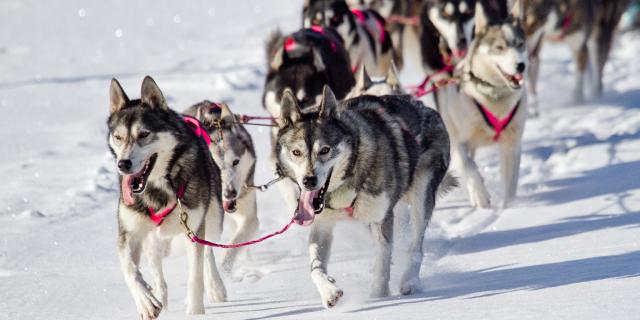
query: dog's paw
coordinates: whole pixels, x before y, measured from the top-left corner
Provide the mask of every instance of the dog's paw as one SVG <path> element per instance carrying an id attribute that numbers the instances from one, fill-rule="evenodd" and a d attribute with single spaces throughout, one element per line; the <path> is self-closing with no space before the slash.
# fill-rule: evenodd
<path id="1" fill-rule="evenodd" d="M 148 319 L 156 319 L 159 315 L 163 307 L 159 300 L 148 290 L 140 290 L 136 298 L 136 304 L 138 311 L 141 315 L 141 319 L 147 320 Z"/>
<path id="2" fill-rule="evenodd" d="M 471 205 L 477 208 L 490 208 L 491 203 L 490 202 L 490 196 L 484 186 L 471 186 L 468 188 Z"/>
<path id="3" fill-rule="evenodd" d="M 420 283 L 419 279 L 415 278 L 407 280 L 403 280 L 402 283 L 400 287 L 400 293 L 403 295 L 411 295 L 416 293 L 420 291 Z"/>
<path id="4" fill-rule="evenodd" d="M 187 306 L 186 313 L 188 315 L 196 315 L 205 314 L 205 310 L 204 305 L 203 303 L 195 303 L 197 304 Z"/>
<path id="5" fill-rule="evenodd" d="M 166 310 L 168 307 L 168 296 L 166 283 L 162 284 L 164 285 L 159 285 L 154 288 L 153 288 L 152 292 L 154 296 L 158 298 L 161 302 L 162 304 L 162 308 Z"/>
<path id="6" fill-rule="evenodd" d="M 324 284 L 319 286 L 318 288 L 322 299 L 323 305 L 326 309 L 332 308 L 337 305 L 338 301 L 343 295 L 343 291 L 335 285 L 335 279 L 329 276 L 327 276 Z"/>
<path id="7" fill-rule="evenodd" d="M 390 292 L 389 288 L 388 283 L 384 283 L 380 284 L 374 284 L 371 289 L 370 297 L 373 298 L 381 298 L 389 296 Z"/>
<path id="8" fill-rule="evenodd" d="M 206 290 L 207 294 L 208 297 L 210 301 L 216 303 L 225 302 L 227 298 L 227 296 L 225 288 L 224 287 L 221 289 L 217 288 L 215 289 L 211 288 Z"/>

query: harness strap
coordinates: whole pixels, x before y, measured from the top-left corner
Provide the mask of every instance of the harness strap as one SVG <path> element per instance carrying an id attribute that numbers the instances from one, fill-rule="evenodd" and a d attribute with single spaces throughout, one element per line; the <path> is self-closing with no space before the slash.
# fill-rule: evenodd
<path id="1" fill-rule="evenodd" d="M 370 29 L 366 24 L 367 15 L 364 11 L 357 9 L 352 9 L 351 11 L 354 16 L 358 19 L 359 24 L 365 28 L 369 32 L 374 33 Z M 375 21 L 378 28 L 378 34 L 379 40 L 381 44 L 384 43 L 386 37 L 385 32 L 383 21 L 381 21 L 374 17 L 374 21 Z"/>
<path id="2" fill-rule="evenodd" d="M 501 119 L 495 115 L 487 108 L 479 103 L 474 99 L 472 99 L 474 103 L 480 112 L 487 125 L 492 128 L 495 132 L 493 137 L 493 141 L 498 141 L 501 135 L 505 128 L 509 125 L 520 105 L 520 99 L 507 115 L 505 118 Z"/>
<path id="3" fill-rule="evenodd" d="M 170 206 L 166 208 L 162 211 L 158 213 L 151 207 L 147 207 L 150 217 L 150 219 L 158 226 L 163 222 L 164 218 L 172 212 L 177 206 L 177 202 L 173 202 Z M 181 185 L 176 194 L 176 198 L 180 199 L 183 197 L 186 189 L 186 183 Z"/>

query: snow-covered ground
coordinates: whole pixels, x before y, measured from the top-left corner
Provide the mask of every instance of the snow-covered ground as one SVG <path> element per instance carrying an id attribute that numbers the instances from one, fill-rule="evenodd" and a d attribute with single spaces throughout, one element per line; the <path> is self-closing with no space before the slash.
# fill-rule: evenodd
<path id="1" fill-rule="evenodd" d="M 130 319 L 136 317 L 134 305 L 120 272 L 115 248 L 117 189 L 113 162 L 105 145 L 109 79 L 117 76 L 131 96 L 136 96 L 143 76 L 152 74 L 176 110 L 205 98 L 228 101 L 237 113 L 263 114 L 260 99 L 264 73 L 263 40 L 276 25 L 289 32 L 299 26 L 301 1 L 129 1 L 65 1 L 3 0 L 0 7 L 0 122 L 0 319 Z M 471 210 L 461 189 L 440 202 L 428 232 L 422 278 L 425 287 L 421 294 L 405 297 L 397 294 L 399 266 L 403 263 L 403 230 L 398 230 L 392 281 L 393 297 L 375 301 L 367 298 L 373 254 L 367 230 L 355 224 L 338 226 L 330 270 L 346 293 L 336 310 L 324 311 L 309 277 L 306 249 L 306 228 L 299 227 L 252 248 L 251 259 L 241 263 L 233 275 L 225 278 L 230 301 L 218 304 L 207 303 L 207 318 L 240 319 L 288 318 L 293 319 L 335 318 L 340 319 L 563 319 L 638 319 L 640 310 L 640 66 L 636 59 L 640 46 L 640 34 L 627 34 L 618 39 L 606 70 L 604 97 L 576 106 L 569 100 L 574 76 L 569 52 L 564 46 L 548 46 L 544 49 L 540 87 L 541 117 L 527 121 L 518 202 L 505 211 Z M 177 242 L 165 268 L 169 285 L 169 307 L 160 318 L 184 319 L 186 264 L 183 247 Z M 277 229 L 290 218 L 276 189 L 258 196 L 262 234 Z M 259 152 L 257 182 L 272 178 L 267 158 L 269 141 L 265 129 L 250 127 Z M 480 153 L 480 166 L 493 194 L 499 197 L 496 156 L 491 150 Z M 419 70 L 404 70 L 404 80 L 419 78 Z"/>

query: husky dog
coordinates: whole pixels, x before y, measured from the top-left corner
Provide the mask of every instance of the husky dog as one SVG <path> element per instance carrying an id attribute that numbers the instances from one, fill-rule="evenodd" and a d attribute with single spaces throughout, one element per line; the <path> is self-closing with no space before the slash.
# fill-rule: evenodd
<path id="1" fill-rule="evenodd" d="M 311 29 L 303 29 L 285 37 L 278 31 L 274 32 L 267 41 L 267 47 L 268 71 L 264 87 L 263 100 L 263 105 L 273 117 L 280 117 L 280 103 L 283 91 L 287 88 L 295 92 L 302 108 L 305 108 L 318 105 L 322 94 L 322 86 L 329 85 L 340 100 L 349 93 L 355 82 L 350 66 L 349 57 L 343 45 L 340 37 L 333 29 L 317 27 Z"/>
<path id="2" fill-rule="evenodd" d="M 110 90 L 110 107 L 108 145 L 115 158 L 120 176 L 121 191 L 118 212 L 118 252 L 124 277 L 133 297 L 139 313 L 143 319 L 156 318 L 167 303 L 167 291 L 162 269 L 162 261 L 169 238 L 185 235 L 178 221 L 179 205 L 188 213 L 188 224 L 191 229 L 212 239 L 217 238 L 221 231 L 223 213 L 220 197 L 220 171 L 213 162 L 205 144 L 179 115 L 169 108 L 162 93 L 152 78 L 147 76 L 143 81 L 140 100 L 130 100 L 116 79 L 112 80 Z M 212 250 L 206 250 L 203 262 L 203 247 L 186 240 L 189 267 L 187 309 L 188 314 L 204 314 L 203 295 L 204 288 L 213 301 L 224 301 L 227 293 L 217 270 Z M 139 268 L 141 252 L 147 256 L 154 282 L 153 289 L 143 278 Z"/>
<path id="3" fill-rule="evenodd" d="M 236 226 L 236 230 L 230 242 L 235 243 L 247 241 L 256 234 L 259 226 L 256 203 L 256 193 L 253 187 L 256 156 L 251 136 L 225 103 L 214 103 L 206 100 L 188 108 L 182 113 L 196 118 L 203 124 L 210 137 L 212 144 L 208 147 L 214 161 L 221 171 L 222 195 L 222 202 L 224 211 L 229 214 Z M 230 272 L 238 255 L 243 248 L 224 250 L 221 265 L 224 272 Z"/>
<path id="4" fill-rule="evenodd" d="M 425 73 L 429 75 L 443 69 L 448 65 L 457 63 L 465 56 L 468 45 L 471 40 L 472 35 L 475 0 L 428 0 L 423 3 L 420 15 L 421 27 L 420 40 L 422 63 Z"/>
<path id="5" fill-rule="evenodd" d="M 393 62 L 385 78 L 372 80 L 366 70 L 365 66 L 360 67 L 357 73 L 356 80 L 356 84 L 348 96 L 350 98 L 366 95 L 382 96 L 387 95 L 396 95 L 405 94 L 405 93 L 400 83 L 397 71 Z"/>
<path id="6" fill-rule="evenodd" d="M 485 208 L 490 206 L 490 198 L 473 158 L 478 147 L 497 143 L 500 147 L 502 176 L 505 190 L 504 207 L 515 197 L 517 185 L 521 150 L 521 139 L 527 114 L 526 94 L 522 88 L 527 61 L 527 56 L 524 32 L 520 25 L 521 3 L 516 1 L 508 18 L 489 21 L 480 2 L 476 5 L 475 22 L 475 37 L 470 46 L 469 54 L 460 64 L 455 72 L 462 78 L 459 87 L 449 86 L 445 90 L 447 104 L 440 110 L 452 140 L 452 156 L 454 168 L 461 170 L 468 189 L 472 205 Z"/>
<path id="7" fill-rule="evenodd" d="M 292 92 L 288 90 L 284 93 L 282 103 L 282 116 L 277 122 L 279 127 L 275 148 L 278 164 L 285 176 L 295 183 L 299 191 L 297 197 L 290 198 L 298 207 L 293 219 L 300 225 L 312 225 L 309 243 L 311 277 L 321 296 L 323 305 L 327 308 L 335 306 L 343 293 L 332 276 L 326 273 L 332 239 L 332 229 L 337 221 L 354 219 L 371 225 L 378 251 L 374 267 L 374 278 L 372 284 L 372 297 L 388 296 L 392 245 L 393 209 L 400 200 L 410 205 L 412 233 L 410 261 L 402 276 L 400 292 L 405 295 L 415 292 L 419 284 L 419 272 L 423 256 L 422 247 L 424 233 L 433 211 L 437 190 L 447 171 L 449 160 L 449 138 L 439 114 L 408 95 L 375 97 L 365 96 L 338 102 L 330 89 L 325 87 L 319 110 L 303 112 Z"/>
<path id="8" fill-rule="evenodd" d="M 602 74 L 612 43 L 615 30 L 620 19 L 629 1 L 625 0 L 602 1 L 594 0 L 581 1 L 577 0 L 526 0 L 523 27 L 528 39 L 530 65 L 528 73 L 528 91 L 533 114 L 537 113 L 537 80 L 539 72 L 539 56 L 543 40 L 566 42 L 572 51 L 576 62 L 576 81 L 573 94 L 575 102 L 582 102 L 584 98 L 584 85 L 585 73 L 589 64 L 591 68 L 595 96 L 601 95 L 602 89 Z"/>
<path id="9" fill-rule="evenodd" d="M 373 10 L 350 9 L 345 0 L 314 0 L 304 10 L 304 26 L 308 28 L 315 26 L 324 26 L 335 29 L 342 38 L 349 54 L 352 70 L 355 71 L 360 65 L 364 65 L 376 76 L 384 76 L 387 71 L 394 56 L 391 39 L 385 28 L 385 19 Z"/>

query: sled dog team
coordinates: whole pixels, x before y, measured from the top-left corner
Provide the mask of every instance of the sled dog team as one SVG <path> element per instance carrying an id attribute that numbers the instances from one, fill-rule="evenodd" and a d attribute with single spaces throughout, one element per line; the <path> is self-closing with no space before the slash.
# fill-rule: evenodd
<path id="1" fill-rule="evenodd" d="M 474 159 L 477 148 L 498 144 L 504 192 L 503 208 L 514 199 L 517 188 L 522 136 L 527 115 L 537 113 L 537 78 L 542 41 L 564 41 L 573 49 L 577 64 L 575 99 L 582 100 L 586 66 L 591 62 L 596 94 L 602 93 L 602 70 L 610 49 L 612 36 L 626 1 L 528 0 L 477 0 L 371 1 L 305 0 L 303 12 L 304 28 L 287 35 L 275 30 L 266 42 L 267 70 L 262 104 L 273 119 L 271 162 L 283 179 L 278 184 L 294 223 L 309 227 L 310 274 L 326 309 L 335 306 L 344 294 L 337 281 L 327 270 L 334 226 L 338 221 L 357 220 L 369 225 L 377 250 L 373 267 L 371 297 L 388 297 L 392 249 L 394 212 L 407 208 L 410 216 L 410 258 L 403 270 L 399 291 L 405 296 L 419 290 L 424 234 L 439 195 L 458 184 L 449 170 L 450 163 L 468 191 L 472 206 L 490 208 L 492 201 Z M 234 244 L 255 238 L 259 226 L 254 183 L 256 156 L 251 137 L 229 105 L 206 100 L 189 107 L 180 114 L 170 108 L 158 84 L 148 75 L 142 83 L 140 99 L 131 99 L 115 79 L 111 81 L 108 145 L 116 160 L 121 190 L 118 211 L 118 250 L 122 271 L 141 318 L 154 320 L 167 305 L 167 289 L 161 262 L 168 253 L 171 238 L 185 234 L 178 218 L 184 211 L 189 229 L 209 241 L 219 241 L 224 218 L 230 218 L 237 225 L 231 240 Z M 186 314 L 204 314 L 204 294 L 213 302 L 226 301 L 226 292 L 212 249 L 185 239 L 189 267 Z M 421 63 L 426 77 L 420 88 L 431 87 L 436 108 L 429 108 L 402 88 L 395 66 L 403 67 L 402 53 L 410 49 L 407 39 L 413 36 L 419 45 Z M 218 265 L 230 273 L 240 249 L 225 250 Z M 142 253 L 148 261 L 151 279 L 143 279 L 139 266 Z"/>

